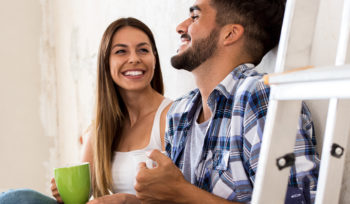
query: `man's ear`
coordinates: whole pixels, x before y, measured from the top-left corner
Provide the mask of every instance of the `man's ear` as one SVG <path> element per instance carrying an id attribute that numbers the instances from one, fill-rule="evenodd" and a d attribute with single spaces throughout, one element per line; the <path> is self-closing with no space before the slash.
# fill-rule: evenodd
<path id="1" fill-rule="evenodd" d="M 226 46 L 230 45 L 236 42 L 243 37 L 244 29 L 245 28 L 241 25 L 239 24 L 227 24 L 229 25 L 225 25 L 223 29 L 224 39 L 223 43 L 225 47 Z"/>

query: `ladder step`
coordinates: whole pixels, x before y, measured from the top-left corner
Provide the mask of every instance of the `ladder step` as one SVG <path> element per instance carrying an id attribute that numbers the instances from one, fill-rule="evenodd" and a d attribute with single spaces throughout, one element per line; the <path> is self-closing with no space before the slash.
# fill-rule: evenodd
<path id="1" fill-rule="evenodd" d="M 348 91 L 348 87 L 350 87 L 350 79 L 344 80 L 320 81 L 305 83 L 294 83 L 278 85 L 271 85 L 272 91 L 271 89 L 270 99 L 277 100 L 320 100 L 334 98 L 340 98 L 338 99 L 346 98 L 350 98 L 350 91 Z"/>
<path id="2" fill-rule="evenodd" d="M 278 100 L 316 100 L 334 98 L 350 98 L 350 92 L 345 90 L 346 87 L 350 87 L 350 64 L 339 66 L 332 66 L 320 68 L 313 68 L 295 72 L 291 71 L 283 73 L 273 74 L 265 76 L 264 82 L 268 81 L 271 86 L 272 90 L 270 96 L 271 99 Z"/>
<path id="3" fill-rule="evenodd" d="M 318 81 L 325 81 L 342 80 L 346 80 L 346 79 L 350 80 L 350 64 L 345 65 L 337 66 L 330 66 L 315 68 L 311 67 L 307 69 L 303 69 L 299 72 L 300 68 L 295 69 L 298 71 L 288 70 L 287 72 L 279 73 L 274 73 L 264 76 L 264 82 L 271 85 L 275 85 L 295 83 L 313 82 Z"/>

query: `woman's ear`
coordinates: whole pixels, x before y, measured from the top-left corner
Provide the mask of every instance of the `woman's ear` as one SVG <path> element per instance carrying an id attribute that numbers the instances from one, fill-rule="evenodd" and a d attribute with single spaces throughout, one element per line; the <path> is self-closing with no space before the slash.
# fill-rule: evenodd
<path id="1" fill-rule="evenodd" d="M 238 41 L 238 40 L 242 38 L 244 32 L 244 28 L 242 25 L 238 24 L 229 24 L 225 26 L 224 26 L 223 30 L 224 36 L 224 43 L 223 41 L 224 46 L 227 46 L 233 44 Z"/>

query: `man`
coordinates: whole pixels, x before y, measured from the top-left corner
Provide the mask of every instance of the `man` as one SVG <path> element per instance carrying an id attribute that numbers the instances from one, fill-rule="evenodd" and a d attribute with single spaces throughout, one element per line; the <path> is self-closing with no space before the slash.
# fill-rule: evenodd
<path id="1" fill-rule="evenodd" d="M 166 150 L 170 159 L 155 150 L 148 156 L 159 164 L 154 169 L 147 169 L 143 163 L 140 167 L 135 186 L 138 198 L 145 202 L 175 203 L 213 203 L 250 202 L 252 194 L 268 104 L 270 88 L 262 83 L 262 75 L 254 71 L 254 66 L 260 62 L 265 53 L 278 44 L 285 5 L 285 0 L 197 0 L 190 10 L 190 17 L 184 21 L 176 28 L 181 37 L 182 44 L 178 50 L 178 54 L 171 59 L 172 64 L 175 68 L 188 70 L 193 73 L 198 88 L 174 102 L 167 116 Z M 313 128 L 307 108 L 303 106 L 295 148 L 296 163 L 292 168 L 289 183 L 289 189 L 297 190 L 306 196 L 303 201 L 309 201 L 308 192 L 316 190 L 319 162 L 315 148 L 315 139 L 313 133 Z"/>

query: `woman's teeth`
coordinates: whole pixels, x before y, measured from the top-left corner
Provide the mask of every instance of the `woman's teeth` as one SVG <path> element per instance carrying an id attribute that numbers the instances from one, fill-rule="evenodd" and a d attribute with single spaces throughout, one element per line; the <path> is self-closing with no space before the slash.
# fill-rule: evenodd
<path id="1" fill-rule="evenodd" d="M 143 72 L 141 71 L 128 71 L 123 74 L 126 76 L 138 76 L 143 74 Z"/>

